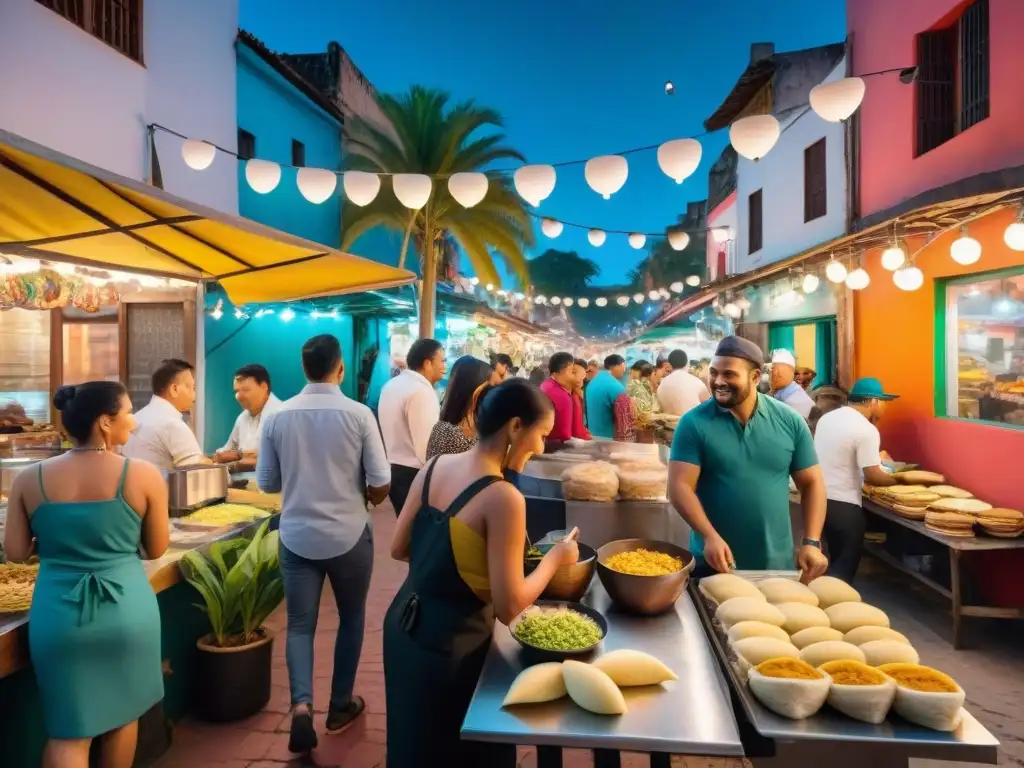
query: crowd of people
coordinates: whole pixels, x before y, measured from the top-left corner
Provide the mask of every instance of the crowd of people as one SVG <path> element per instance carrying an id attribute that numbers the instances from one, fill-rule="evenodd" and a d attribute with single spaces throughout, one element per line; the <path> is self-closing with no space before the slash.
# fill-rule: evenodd
<path id="1" fill-rule="evenodd" d="M 269 373 L 261 365 L 245 365 L 233 378 L 241 412 L 225 445 L 207 458 L 183 418 L 195 402 L 195 376 L 190 363 L 169 359 L 152 374 L 152 399 L 134 415 L 126 389 L 118 383 L 94 382 L 59 389 L 53 400 L 74 448 L 17 476 L 10 493 L 4 546 L 12 561 L 38 554 L 41 566 L 30 616 L 30 647 L 50 738 L 43 765 L 86 768 L 92 739 L 99 739 L 103 766 L 128 768 L 134 755 L 138 717 L 162 697 L 159 612 L 139 557 L 162 556 L 169 541 L 168 498 L 162 471 L 209 460 L 255 470 L 261 490 L 282 493 L 280 556 L 288 619 L 286 655 L 292 702 L 290 750 L 306 754 L 318 744 L 312 704 L 314 636 L 324 580 L 330 581 L 339 616 L 326 730 L 336 733 L 358 720 L 366 705 L 354 688 L 364 631 L 366 599 L 375 556 L 369 509 L 390 499 L 398 518 L 389 553 L 410 569 L 383 622 L 389 767 L 437 763 L 515 765 L 515 749 L 460 741 L 459 730 L 489 647 L 495 618 L 506 623 L 537 599 L 560 565 L 577 562 L 578 547 L 570 537 L 554 546 L 529 575 L 525 574 L 526 506 L 516 478 L 533 455 L 594 437 L 631 441 L 638 422 L 658 412 L 680 416 L 670 453 L 669 500 L 690 527 L 699 572 L 793 568 L 794 558 L 806 581 L 826 571 L 853 580 L 864 530 L 859 494 L 862 484 L 890 485 L 876 425 L 890 396 L 876 379 L 860 379 L 848 393 L 831 386 L 807 395 L 791 353 L 772 355 L 769 393 L 761 391 L 766 362 L 759 346 L 738 336 L 722 339 L 702 378 L 682 350 L 630 365 L 612 353 L 599 365 L 562 351 L 551 356 L 543 376 L 524 378 L 502 355 L 490 363 L 464 356 L 449 368 L 443 344 L 428 338 L 413 343 L 403 368 L 382 389 L 377 413 L 340 391 L 345 369 L 339 339 L 321 334 L 304 343 L 300 360 L 308 383 L 297 396 L 282 402 L 272 393 Z M 802 501 L 803 540 L 794 547 L 789 516 L 791 478 Z M 434 386 L 447 377 L 447 389 L 440 403 Z"/>

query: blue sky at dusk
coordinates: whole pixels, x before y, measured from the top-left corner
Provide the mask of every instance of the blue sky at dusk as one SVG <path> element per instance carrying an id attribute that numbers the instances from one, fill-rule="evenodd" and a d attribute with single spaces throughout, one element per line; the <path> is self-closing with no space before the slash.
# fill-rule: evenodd
<path id="1" fill-rule="evenodd" d="M 400 91 L 415 83 L 444 88 L 457 100 L 472 98 L 503 113 L 509 142 L 533 162 L 555 162 L 592 157 L 702 133 L 702 121 L 720 104 L 748 62 L 750 42 L 774 42 L 779 52 L 841 41 L 845 34 L 844 0 L 643 0 L 636 2 L 561 0 L 524 0 L 503 4 L 466 0 L 379 0 L 359 3 L 334 0 L 241 0 L 241 25 L 278 52 L 306 53 L 325 50 L 329 41 L 336 39 L 379 91 Z M 685 210 L 686 202 L 706 197 L 707 172 L 727 142 L 725 131 L 701 139 L 704 149 L 701 168 L 680 186 L 661 173 L 653 151 L 629 155 L 630 175 L 624 187 L 607 202 L 585 185 L 582 165 L 559 168 L 555 192 L 542 203 L 538 212 L 561 220 L 610 229 L 660 232 Z M 601 265 L 600 285 L 621 282 L 644 253 L 630 248 L 624 235 L 610 235 L 603 248 L 590 247 L 584 231 L 567 227 L 557 241 L 545 238 L 539 231 L 536 255 L 548 247 L 576 250 Z M 662 86 L 669 78 L 676 86 L 675 96 L 665 97 Z"/>

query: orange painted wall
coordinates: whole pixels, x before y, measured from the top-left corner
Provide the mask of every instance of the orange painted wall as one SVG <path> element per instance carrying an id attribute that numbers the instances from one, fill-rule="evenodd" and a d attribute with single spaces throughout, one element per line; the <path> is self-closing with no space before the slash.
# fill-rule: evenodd
<path id="1" fill-rule="evenodd" d="M 971 225 L 970 234 L 982 244 L 983 252 L 979 263 L 964 268 L 949 257 L 949 244 L 959 235 L 952 231 L 935 240 L 916 260 L 926 279 L 920 290 L 907 293 L 893 285 L 892 274 L 880 266 L 880 249 L 866 252 L 864 265 L 871 277 L 871 284 L 854 296 L 855 375 L 879 377 L 887 390 L 902 396 L 890 405 L 881 427 L 884 446 L 896 459 L 915 462 L 946 475 L 949 481 L 973 491 L 995 504 L 1024 510 L 1024 482 L 1020 481 L 1024 458 L 1024 430 L 935 417 L 934 402 L 935 278 L 958 276 L 1024 265 L 1024 253 L 1012 251 L 1003 243 L 1003 231 L 1014 219 L 1014 211 L 1001 211 Z M 925 244 L 922 237 L 907 241 L 911 253 Z"/>

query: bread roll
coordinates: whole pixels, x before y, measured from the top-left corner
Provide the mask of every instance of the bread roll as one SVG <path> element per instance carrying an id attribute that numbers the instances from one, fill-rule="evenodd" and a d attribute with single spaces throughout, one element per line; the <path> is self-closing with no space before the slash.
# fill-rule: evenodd
<path id="1" fill-rule="evenodd" d="M 784 658 L 799 659 L 801 655 L 799 650 L 790 643 L 767 637 L 751 637 L 734 642 L 732 646 L 736 653 L 752 666 L 756 666 L 765 661 L 775 658 Z"/>
<path id="2" fill-rule="evenodd" d="M 849 660 L 826 662 L 819 669 L 833 678 L 827 701 L 830 706 L 856 720 L 879 725 L 885 720 L 894 700 L 896 685 L 887 675 L 860 662 Z"/>
<path id="3" fill-rule="evenodd" d="M 567 691 L 563 676 L 562 663 L 556 662 L 536 664 L 521 671 L 510 687 L 503 702 L 502 706 L 508 706 L 546 702 L 556 700 L 566 695 Z"/>
<path id="4" fill-rule="evenodd" d="M 861 597 L 857 590 L 845 582 L 837 578 L 828 576 L 822 576 L 810 582 L 808 587 L 818 598 L 818 607 L 825 609 L 836 604 L 846 602 L 861 602 Z"/>
<path id="5" fill-rule="evenodd" d="M 849 660 L 865 663 L 865 654 L 859 647 L 840 641 L 826 641 L 813 644 L 802 649 L 800 658 L 813 667 L 818 667 L 830 661 Z"/>
<path id="6" fill-rule="evenodd" d="M 889 627 L 889 620 L 886 614 L 876 607 L 861 602 L 844 602 L 829 607 L 825 612 L 833 628 L 845 633 L 859 627 L 868 626 L 876 626 Z"/>
<path id="7" fill-rule="evenodd" d="M 770 578 L 760 581 L 756 585 L 769 602 L 774 604 L 789 603 L 803 603 L 817 607 L 820 601 L 817 595 L 806 586 L 795 580 L 783 578 Z"/>
<path id="8" fill-rule="evenodd" d="M 866 625 L 851 630 L 845 633 L 842 639 L 852 644 L 860 646 L 868 642 L 879 640 L 887 640 L 910 644 L 909 639 L 904 635 L 888 627 L 880 626 Z"/>
<path id="9" fill-rule="evenodd" d="M 817 643 L 833 641 L 840 641 L 844 639 L 843 634 L 836 630 L 829 627 L 817 626 L 813 626 L 799 631 L 792 635 L 791 641 L 795 646 L 801 650 L 810 645 Z"/>
<path id="10" fill-rule="evenodd" d="M 771 659 L 750 670 L 748 677 L 749 688 L 755 697 L 766 707 L 780 716 L 798 720 L 807 718 L 817 713 L 825 703 L 831 686 L 831 681 L 828 675 L 813 668 L 802 661 L 794 659 Z"/>
<path id="11" fill-rule="evenodd" d="M 916 664 L 920 662 L 919 654 L 910 644 L 892 640 L 879 639 L 867 642 L 861 645 L 860 649 L 864 654 L 866 663 L 873 667 L 879 667 L 890 663 Z"/>
<path id="12" fill-rule="evenodd" d="M 596 714 L 613 715 L 621 715 L 627 711 L 626 702 L 620 690 L 606 673 L 589 664 L 567 659 L 563 664 L 563 676 L 569 696 L 580 707 Z"/>
<path id="13" fill-rule="evenodd" d="M 586 462 L 566 469 L 562 474 L 562 486 L 564 498 L 568 500 L 611 501 L 615 499 L 618 493 L 618 477 L 613 466 L 606 462 Z"/>
<path id="14" fill-rule="evenodd" d="M 737 623 L 744 621 L 757 621 L 782 627 L 786 620 L 784 615 L 778 607 L 768 604 L 762 595 L 756 598 L 750 597 L 738 597 L 727 600 L 718 606 L 715 616 L 723 626 L 727 630 Z"/>
<path id="15" fill-rule="evenodd" d="M 623 687 L 656 685 L 678 679 L 677 675 L 660 660 L 648 654 L 634 650 L 616 650 L 603 655 L 591 664 L 609 676 L 616 685 Z"/>
<path id="16" fill-rule="evenodd" d="M 732 626 L 728 631 L 729 642 L 734 642 L 752 637 L 766 637 L 789 643 L 790 639 L 789 635 L 781 628 L 773 625 L 757 621 L 742 621 Z"/>
<path id="17" fill-rule="evenodd" d="M 751 597 L 765 600 L 761 591 L 751 582 L 739 576 L 728 573 L 720 573 L 700 579 L 699 584 L 699 590 L 715 603 L 720 604 L 736 597 Z"/>
<path id="18" fill-rule="evenodd" d="M 962 688 L 949 676 L 932 668 L 909 664 L 888 664 L 878 668 L 893 679 L 897 686 L 893 708 L 895 712 L 908 721 L 939 731 L 953 731 L 960 724 L 965 694 Z"/>

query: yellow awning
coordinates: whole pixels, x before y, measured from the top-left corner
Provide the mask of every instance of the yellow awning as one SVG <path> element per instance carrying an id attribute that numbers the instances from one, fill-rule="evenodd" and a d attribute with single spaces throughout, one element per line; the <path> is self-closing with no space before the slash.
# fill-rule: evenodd
<path id="1" fill-rule="evenodd" d="M 414 274 L 343 252 L 178 198 L 158 188 L 105 171 L 0 129 L 0 252 L 191 280 L 218 280 L 235 305 L 339 294 L 404 285 L 415 281 Z"/>

